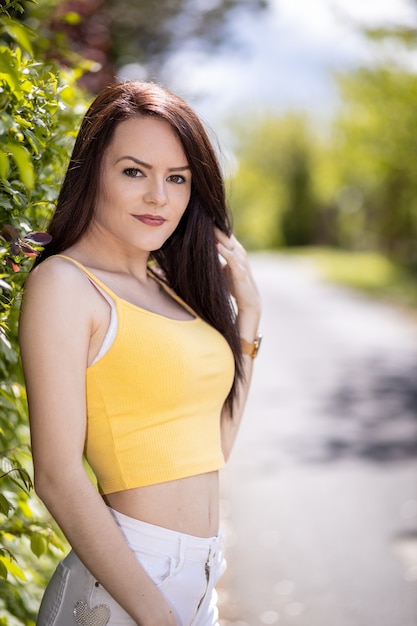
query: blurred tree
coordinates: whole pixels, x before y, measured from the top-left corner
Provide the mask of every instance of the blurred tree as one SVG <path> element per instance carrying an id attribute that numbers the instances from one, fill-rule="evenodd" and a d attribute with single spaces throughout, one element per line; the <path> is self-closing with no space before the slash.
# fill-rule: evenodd
<path id="1" fill-rule="evenodd" d="M 320 232 L 320 214 L 316 200 L 312 179 L 312 170 L 314 166 L 317 141 L 310 132 L 306 119 L 296 115 L 288 115 L 282 118 L 271 115 L 257 121 L 251 118 L 250 124 L 245 120 L 233 124 L 236 141 L 235 152 L 238 164 L 235 173 L 230 183 L 230 198 L 237 232 L 247 246 L 253 248 L 308 245 L 316 242 Z"/>
<path id="2" fill-rule="evenodd" d="M 335 125 L 337 131 L 335 145 L 340 170 L 339 217 L 339 227 L 343 232 L 341 237 L 347 245 L 380 249 L 394 259 L 408 265 L 417 265 L 417 136 L 409 130 L 417 127 L 417 76 L 412 72 L 393 66 L 359 70 L 339 80 L 344 103 Z M 356 215 L 356 228 L 352 228 L 352 220 Z"/>
<path id="3" fill-rule="evenodd" d="M 417 76 L 405 50 L 415 50 L 417 43 L 417 0 L 409 0 L 410 7 L 415 10 L 415 19 L 406 24 L 397 23 L 363 27 L 357 27 L 373 43 L 395 43 L 395 46 L 382 46 L 383 56 L 379 63 L 354 71 L 338 80 L 343 104 L 335 122 L 335 135 L 333 144 L 328 152 L 338 166 L 336 175 L 332 176 L 333 190 L 327 189 L 327 202 L 331 202 L 336 209 L 337 239 L 343 246 L 380 250 L 395 260 L 410 266 L 417 266 L 417 177 L 416 160 L 417 140 L 411 129 L 415 128 L 417 121 Z"/>
<path id="4" fill-rule="evenodd" d="M 151 78 L 159 75 L 169 56 L 182 47 L 191 43 L 196 46 L 212 50 L 231 43 L 230 27 L 238 11 L 263 11 L 268 5 L 268 0 L 162 0 L 156 2 L 152 0 L 81 0 L 38 0 L 37 4 L 28 8 L 27 17 L 38 31 L 40 38 L 37 44 L 48 58 L 71 67 L 85 59 L 91 61 L 89 70 L 82 75 L 81 84 L 94 94 L 114 80 L 118 68 L 125 64 L 134 63 L 142 67 L 144 78 Z"/>
<path id="5" fill-rule="evenodd" d="M 81 70 L 78 82 L 81 87 L 92 93 L 96 92 L 114 80 L 115 70 L 109 21 L 104 10 L 105 0 L 37 0 L 34 4 L 31 0 L 21 18 L 30 29 L 38 34 L 33 44 L 34 53 L 37 58 L 69 68 L 77 68 Z"/>
<path id="6" fill-rule="evenodd" d="M 415 49 L 417 46 L 417 0 L 409 0 L 410 7 L 416 9 L 414 24 L 403 24 L 399 23 L 386 25 L 378 25 L 370 27 L 364 27 L 362 29 L 366 37 L 371 40 L 377 42 L 384 42 L 388 40 L 398 43 L 408 49 Z"/>
<path id="7" fill-rule="evenodd" d="M 287 246 L 303 246 L 315 243 L 315 202 L 312 191 L 311 173 L 312 165 L 308 147 L 306 143 L 306 137 L 298 132 L 287 138 L 287 144 L 283 146 L 286 156 L 284 171 L 287 194 L 282 223 L 282 228 L 284 240 Z"/>
<path id="8" fill-rule="evenodd" d="M 257 12 L 267 8 L 269 0 L 161 0 L 157 2 L 150 0 L 143 0 L 139 3 L 134 0 L 105 0 L 105 9 L 110 21 L 116 57 L 124 62 L 138 62 L 148 67 L 150 74 L 157 73 L 170 55 L 184 45 L 192 42 L 200 48 L 213 49 L 232 44 L 230 26 L 238 12 L 247 11 Z"/>
<path id="9" fill-rule="evenodd" d="M 112 35 L 110 29 L 109 20 L 104 11 L 105 0 L 66 0 L 59 3 L 52 14 L 47 28 L 55 35 L 50 38 L 46 47 L 46 56 L 62 65 L 73 67 L 80 61 L 86 60 L 90 62 L 90 67 L 82 75 L 79 81 L 80 86 L 95 94 L 114 80 L 115 72 L 112 44 Z"/>

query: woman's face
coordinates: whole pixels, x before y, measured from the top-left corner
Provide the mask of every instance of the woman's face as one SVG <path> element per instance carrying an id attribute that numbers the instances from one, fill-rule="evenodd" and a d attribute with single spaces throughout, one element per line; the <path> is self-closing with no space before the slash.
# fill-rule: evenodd
<path id="1" fill-rule="evenodd" d="M 189 202 L 191 191 L 191 173 L 187 159 L 179 139 L 172 128 L 167 122 L 151 117 L 137 117 L 122 122 L 116 127 L 113 138 L 104 155 L 101 171 L 101 184 L 93 224 L 97 228 L 115 243 L 119 243 L 135 252 L 140 250 L 147 253 L 159 249 L 175 230 Z"/>

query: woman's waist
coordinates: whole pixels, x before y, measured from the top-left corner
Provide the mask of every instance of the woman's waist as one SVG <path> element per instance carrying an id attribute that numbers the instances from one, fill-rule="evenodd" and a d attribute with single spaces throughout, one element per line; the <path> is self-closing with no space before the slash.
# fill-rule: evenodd
<path id="1" fill-rule="evenodd" d="M 131 518 L 164 528 L 200 537 L 211 537 L 217 535 L 219 526 L 219 499 L 218 472 L 208 473 L 157 484 L 115 492 L 103 496 L 108 506 L 120 513 Z"/>
<path id="2" fill-rule="evenodd" d="M 207 537 L 200 537 L 166 528 L 138 520 L 125 515 L 111 508 L 109 509 L 133 551 L 151 551 L 174 557 L 178 556 L 178 550 L 181 549 L 184 557 L 188 560 L 200 562 L 205 562 L 209 556 L 213 557 L 220 554 L 224 548 L 224 538 L 223 533 L 219 531 L 216 535 Z"/>

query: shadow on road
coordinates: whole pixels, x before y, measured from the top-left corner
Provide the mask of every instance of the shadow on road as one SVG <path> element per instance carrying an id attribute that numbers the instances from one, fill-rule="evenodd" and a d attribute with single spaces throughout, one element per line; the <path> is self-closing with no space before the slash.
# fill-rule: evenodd
<path id="1" fill-rule="evenodd" d="M 353 367 L 345 369 L 343 379 L 319 401 L 320 407 L 316 407 L 315 414 L 318 413 L 321 426 L 315 433 L 313 441 L 298 442 L 296 454 L 300 462 L 335 462 L 345 460 L 361 460 L 378 464 L 408 461 L 417 457 L 417 362 L 407 368 L 373 360 L 369 360 Z"/>

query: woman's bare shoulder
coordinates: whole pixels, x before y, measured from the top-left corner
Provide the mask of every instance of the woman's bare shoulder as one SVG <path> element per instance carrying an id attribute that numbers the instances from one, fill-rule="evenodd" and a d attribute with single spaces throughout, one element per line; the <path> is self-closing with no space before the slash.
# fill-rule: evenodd
<path id="1" fill-rule="evenodd" d="M 70 292 L 88 289 L 89 285 L 88 276 L 73 263 L 61 257 L 55 256 L 51 256 L 34 268 L 29 274 L 26 280 L 24 291 L 29 293 L 41 291 L 50 293 L 52 297 L 56 294 L 66 291 Z"/>
<path id="2" fill-rule="evenodd" d="M 25 283 L 21 311 L 21 322 L 25 317 L 25 313 L 29 313 L 31 320 L 35 315 L 40 321 L 48 319 L 51 323 L 54 317 L 62 321 L 66 319 L 72 324 L 76 323 L 91 322 L 93 307 L 91 303 L 95 297 L 94 291 L 86 274 L 71 262 L 59 257 L 54 256 L 47 259 L 35 267 L 30 273 Z"/>

